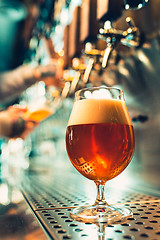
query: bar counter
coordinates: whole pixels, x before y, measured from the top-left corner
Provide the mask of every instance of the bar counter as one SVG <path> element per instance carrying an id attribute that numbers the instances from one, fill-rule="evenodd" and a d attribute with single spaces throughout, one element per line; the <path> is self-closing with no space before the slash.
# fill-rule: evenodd
<path id="1" fill-rule="evenodd" d="M 134 162 L 120 175 L 106 184 L 105 191 L 106 199 L 109 204 L 124 206 L 132 210 L 133 216 L 129 218 L 124 222 L 120 222 L 116 224 L 100 224 L 100 225 L 78 222 L 70 218 L 70 212 L 74 207 L 94 202 L 96 197 L 96 188 L 95 183 L 82 177 L 69 163 L 68 159 L 62 161 L 64 168 L 55 166 L 51 168 L 35 169 L 25 171 L 14 181 L 10 178 L 1 182 L 0 189 L 0 240 L 21 240 L 26 239 L 39 240 L 52 239 L 56 240 L 69 239 L 88 239 L 86 240 L 103 239 L 136 239 L 140 240 L 145 238 L 157 240 L 160 238 L 160 184 L 158 170 L 146 171 L 135 169 Z"/>

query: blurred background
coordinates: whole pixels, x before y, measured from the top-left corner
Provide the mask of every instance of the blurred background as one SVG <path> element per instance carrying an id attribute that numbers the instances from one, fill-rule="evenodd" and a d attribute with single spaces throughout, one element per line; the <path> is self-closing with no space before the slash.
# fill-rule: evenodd
<path id="1" fill-rule="evenodd" d="M 89 0 L 44 0 L 26 1 L 0 0 L 0 70 L 2 75 L 5 72 L 12 72 L 21 66 L 25 65 L 29 65 L 33 67 L 40 66 L 44 67 L 52 61 L 60 62 L 63 67 L 63 72 L 61 76 L 61 87 L 55 85 L 50 76 L 49 84 L 41 79 L 7 101 L 1 101 L 1 108 L 2 110 L 11 105 L 18 104 L 21 106 L 27 106 L 33 111 L 42 107 L 50 109 L 52 114 L 45 121 L 39 120 L 40 124 L 23 140 L 28 163 L 27 168 L 39 168 L 41 164 L 48 166 L 48 162 L 39 159 L 45 154 L 49 155 L 51 165 L 56 161 L 60 166 L 62 159 L 66 159 L 65 140 L 65 132 L 68 120 L 73 104 L 75 91 L 83 87 L 104 85 L 118 87 L 125 91 L 125 100 L 132 119 L 135 131 L 136 145 L 133 164 L 134 167 L 143 171 L 159 171 L 160 165 L 159 157 L 160 153 L 159 142 L 160 144 L 159 109 L 159 43 L 160 19 L 158 10 L 160 4 L 160 0 L 143 0 L 139 1 L 125 0 L 111 0 L 113 1 Z M 12 146 L 10 150 L 9 145 L 14 144 L 19 148 L 18 144 L 22 144 L 20 139 L 15 140 L 2 138 L 2 149 L 9 148 L 3 152 L 9 151 L 12 155 Z M 17 83 L 15 79 L 10 75 L 10 81 Z M 33 156 L 38 158 L 38 163 L 34 163 Z"/>
<path id="2" fill-rule="evenodd" d="M 1 111 L 17 104 L 22 107 L 27 106 L 31 112 L 47 109 L 51 113 L 45 117 L 40 114 L 32 119 L 39 123 L 23 140 L 20 135 L 14 139 L 2 136 L 0 142 L 1 147 L 0 168 L 0 175 L 1 181 L 5 179 L 14 185 L 15 178 L 22 179 L 24 173 L 35 173 L 53 175 L 55 169 L 72 169 L 66 152 L 65 141 L 65 131 L 74 100 L 75 91 L 84 87 L 93 86 L 114 86 L 124 90 L 126 103 L 132 120 L 135 132 L 135 153 L 128 169 L 134 177 L 138 176 L 139 181 L 143 181 L 152 188 L 159 189 L 160 151 L 160 82 L 159 78 L 160 74 L 160 0 L 18 0 L 0 0 L 0 74 L 10 73 L 10 82 L 17 84 L 11 74 L 22 66 L 28 66 L 36 69 L 41 65 L 44 69 L 50 63 L 55 61 L 61 65 L 63 70 L 59 80 L 62 84 L 56 85 L 51 76 L 45 81 L 38 76 L 38 81 L 33 82 L 22 91 L 11 98 L 0 102 Z M 0 86 L 3 90 L 3 80 Z M 133 180 L 138 183 L 138 178 Z"/>

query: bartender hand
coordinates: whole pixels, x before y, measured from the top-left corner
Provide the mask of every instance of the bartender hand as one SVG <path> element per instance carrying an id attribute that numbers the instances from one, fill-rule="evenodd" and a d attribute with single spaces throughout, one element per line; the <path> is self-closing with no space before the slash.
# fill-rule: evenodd
<path id="1" fill-rule="evenodd" d="M 12 106 L 5 110 L 0 112 L 0 135 L 4 137 L 11 138 L 15 138 L 20 137 L 23 139 L 34 129 L 37 125 L 38 124 L 33 121 L 25 121 L 22 117 L 27 110 L 26 108 L 23 108 Z"/>
<path id="2" fill-rule="evenodd" d="M 62 77 L 63 79 L 63 67 L 61 62 L 59 61 L 61 60 L 54 59 L 56 60 L 51 60 L 51 62 L 47 65 L 40 65 L 34 69 L 34 76 L 40 81 L 44 81 L 47 87 L 48 86 L 54 86 L 60 88 L 64 87 L 63 86 Z"/>
<path id="3" fill-rule="evenodd" d="M 47 65 L 43 66 L 44 65 L 40 65 L 36 67 L 34 67 L 30 65 L 23 65 L 11 71 L 5 72 L 0 73 L 0 80 L 1 84 L 0 91 L 0 103 L 4 103 L 8 101 L 12 101 L 12 100 L 20 95 L 24 91 L 28 88 L 35 84 L 36 82 L 43 81 L 45 82 L 46 86 L 51 86 L 51 85 L 61 89 L 63 86 L 62 78 L 63 72 L 63 67 L 61 63 L 57 59 L 52 61 Z"/>

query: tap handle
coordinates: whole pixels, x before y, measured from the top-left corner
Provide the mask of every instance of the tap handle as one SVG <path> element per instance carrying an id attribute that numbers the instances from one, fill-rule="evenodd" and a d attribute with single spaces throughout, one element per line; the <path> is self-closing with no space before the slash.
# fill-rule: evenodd
<path id="1" fill-rule="evenodd" d="M 129 26 L 127 30 L 123 31 L 123 39 L 122 37 L 121 42 L 124 46 L 125 45 L 129 47 L 136 47 L 140 45 L 140 32 L 139 30 L 135 25 L 132 18 L 128 17 L 127 16 L 126 21 Z"/>
<path id="2" fill-rule="evenodd" d="M 123 32 L 124 31 L 120 30 L 114 28 L 106 29 L 100 28 L 99 31 L 98 38 L 101 39 L 102 39 L 106 41 L 108 45 L 112 44 L 113 45 L 119 41 L 125 36 L 123 36 Z"/>
<path id="3" fill-rule="evenodd" d="M 106 41 L 108 46 L 111 47 L 111 45 L 114 49 L 116 45 L 119 41 L 120 42 L 124 45 L 126 45 L 130 47 L 135 46 L 139 46 L 140 42 L 140 32 L 138 28 L 135 25 L 132 19 L 133 18 L 128 17 L 127 16 L 126 21 L 129 26 L 127 30 L 123 31 L 124 30 L 119 30 L 112 27 L 106 29 L 104 28 L 100 28 L 98 36 L 98 38 L 103 39 Z"/>
<path id="4" fill-rule="evenodd" d="M 127 17 L 126 20 L 126 21 L 130 28 L 131 26 L 131 28 L 135 27 L 135 24 L 132 18 L 131 17 Z"/>
<path id="5" fill-rule="evenodd" d="M 100 50 L 95 48 L 95 47 L 91 42 L 90 44 L 89 42 L 85 44 L 85 48 L 83 52 L 83 54 L 89 57 L 94 59 L 96 63 L 97 62 L 98 62 L 101 57 L 103 57 L 104 53 L 104 50 Z"/>

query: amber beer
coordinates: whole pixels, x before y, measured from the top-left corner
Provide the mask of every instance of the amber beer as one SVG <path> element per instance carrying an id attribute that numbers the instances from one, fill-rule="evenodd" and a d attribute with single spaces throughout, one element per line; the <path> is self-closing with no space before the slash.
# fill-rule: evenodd
<path id="1" fill-rule="evenodd" d="M 75 168 L 83 175 L 89 179 L 96 181 L 97 180 L 106 181 L 111 179 L 120 174 L 128 165 L 132 157 L 134 149 L 134 135 L 132 123 L 130 118 L 124 100 L 106 99 L 84 99 L 75 102 L 73 108 L 68 124 L 66 134 L 66 145 L 68 154 L 71 161 Z"/>
<path id="2" fill-rule="evenodd" d="M 31 120 L 36 122 L 40 122 L 49 117 L 52 113 L 50 110 L 46 109 L 38 109 L 40 110 L 36 110 L 34 111 L 29 113 L 28 116 L 28 120 Z"/>
<path id="3" fill-rule="evenodd" d="M 44 109 L 46 108 L 40 108 L 42 109 L 38 109 L 33 111 L 28 110 L 24 115 L 24 118 L 29 121 L 41 122 L 42 121 L 49 117 L 51 114 L 52 116 L 52 114 L 51 110 L 47 109 L 48 108 Z"/>

